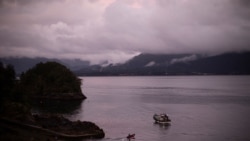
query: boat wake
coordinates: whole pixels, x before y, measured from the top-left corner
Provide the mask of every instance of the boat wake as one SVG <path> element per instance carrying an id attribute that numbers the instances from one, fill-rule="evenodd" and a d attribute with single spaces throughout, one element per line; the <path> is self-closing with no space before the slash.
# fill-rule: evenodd
<path id="1" fill-rule="evenodd" d="M 103 141 L 127 141 L 129 140 L 125 137 L 118 137 L 116 138 L 105 138 L 101 140 Z"/>

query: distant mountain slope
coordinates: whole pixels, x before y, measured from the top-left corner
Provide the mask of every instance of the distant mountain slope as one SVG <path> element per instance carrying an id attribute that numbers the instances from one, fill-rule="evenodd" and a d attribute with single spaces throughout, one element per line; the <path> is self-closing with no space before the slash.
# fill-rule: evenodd
<path id="1" fill-rule="evenodd" d="M 198 75 L 209 74 L 213 75 L 226 74 L 250 74 L 250 52 L 243 52 L 241 53 L 227 53 L 218 55 L 210 56 L 195 54 L 141 54 L 129 60 L 123 64 L 111 64 L 105 67 L 98 65 L 91 65 L 88 61 L 76 60 L 69 60 L 65 59 L 61 60 L 57 59 L 37 58 L 32 59 L 30 58 L 0 58 L 0 62 L 1 61 L 7 64 L 12 64 L 15 68 L 18 74 L 32 67 L 36 64 L 40 62 L 55 61 L 61 63 L 66 66 L 77 75 L 86 76 L 97 76 L 120 75 Z"/>
<path id="2" fill-rule="evenodd" d="M 250 74 L 250 52 L 245 52 L 243 53 L 229 53 L 213 56 L 207 56 L 196 54 L 190 54 L 168 55 L 169 54 L 162 55 L 142 54 L 133 58 L 124 64 L 113 66 L 109 66 L 103 69 L 102 72 L 105 75 L 185 75 L 208 74 Z"/>
<path id="3" fill-rule="evenodd" d="M 212 74 L 250 74 L 250 52 L 247 52 L 243 53 L 229 53 L 216 56 L 212 56 L 203 58 L 193 61 L 189 63 L 179 64 L 174 65 L 174 66 L 178 66 L 184 68 L 182 69 L 189 68 L 190 73 L 191 72 L 203 73 Z"/>
<path id="4" fill-rule="evenodd" d="M 172 60 L 176 58 L 180 58 L 190 55 L 188 54 L 179 54 L 175 55 L 169 54 L 171 55 L 162 54 L 158 55 L 154 54 L 141 54 L 137 56 L 130 60 L 123 65 L 126 65 L 128 67 L 134 67 L 132 68 L 143 67 L 149 67 L 159 65 L 168 65 L 171 61 Z"/>
<path id="5" fill-rule="evenodd" d="M 21 73 L 26 71 L 34 66 L 39 63 L 42 62 L 54 61 L 62 64 L 68 67 L 71 71 L 75 71 L 79 70 L 83 68 L 87 68 L 91 65 L 90 64 L 88 61 L 84 61 L 77 59 L 72 60 L 68 59 L 57 59 L 39 58 L 25 58 L 27 57 L 20 58 L 16 58 L 10 57 L 12 58 L 0 58 L 0 61 L 6 64 L 10 64 L 14 66 L 15 69 L 17 74 L 21 74 Z"/>

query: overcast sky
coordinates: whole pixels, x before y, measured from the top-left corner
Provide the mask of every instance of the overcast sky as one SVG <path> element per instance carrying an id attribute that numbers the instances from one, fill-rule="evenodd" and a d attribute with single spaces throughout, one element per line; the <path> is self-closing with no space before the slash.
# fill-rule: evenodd
<path id="1" fill-rule="evenodd" d="M 0 0 L 0 57 L 7 57 L 11 56 L 18 57 L 38 57 L 61 58 L 77 58 L 85 60 L 89 60 L 93 63 L 100 63 L 104 61 L 108 61 L 112 63 L 122 62 L 140 53 L 220 53 L 232 51 L 241 51 L 250 50 L 250 0 Z"/>

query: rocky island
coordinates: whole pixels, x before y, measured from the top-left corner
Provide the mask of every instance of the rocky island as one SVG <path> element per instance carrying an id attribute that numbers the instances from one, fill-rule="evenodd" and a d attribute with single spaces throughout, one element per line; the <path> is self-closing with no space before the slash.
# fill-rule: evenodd
<path id="1" fill-rule="evenodd" d="M 61 115 L 49 114 L 31 114 L 32 105 L 32 101 L 41 101 L 45 99 L 56 100 L 62 100 L 72 102 L 72 100 L 81 100 L 86 99 L 81 90 L 81 82 L 71 71 L 61 64 L 54 62 L 40 63 L 21 75 L 19 80 L 16 80 L 14 68 L 9 65 L 3 65 L 0 61 L 0 95 L 1 93 L 0 102 L 0 140 L 36 140 L 40 141 L 57 140 L 80 140 L 84 138 L 103 138 L 105 135 L 104 131 L 95 124 L 88 121 L 71 121 Z"/>
<path id="2" fill-rule="evenodd" d="M 70 70 L 63 65 L 60 64 L 56 62 L 49 62 L 45 63 L 40 63 L 38 64 L 34 67 L 30 69 L 25 73 L 21 74 L 20 78 L 20 82 L 22 86 L 25 86 L 25 92 L 32 96 L 32 98 L 43 99 L 48 99 L 69 100 L 79 100 L 86 99 L 86 96 L 82 94 L 81 87 L 81 80 L 76 77 Z"/>

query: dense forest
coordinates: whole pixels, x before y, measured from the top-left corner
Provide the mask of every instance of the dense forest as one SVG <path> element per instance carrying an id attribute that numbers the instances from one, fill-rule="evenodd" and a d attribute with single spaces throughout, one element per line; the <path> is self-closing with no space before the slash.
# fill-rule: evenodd
<path id="1" fill-rule="evenodd" d="M 69 98 L 78 99 L 82 99 L 87 98 L 82 94 L 81 87 L 81 80 L 76 77 L 67 67 L 56 62 L 49 62 L 45 63 L 40 63 L 38 64 L 34 67 L 30 69 L 25 73 L 21 74 L 20 78 L 20 82 L 22 86 L 25 86 L 25 92 L 31 95 L 36 98 L 42 98 L 67 99 L 65 98 L 71 99 Z"/>
<path id="2" fill-rule="evenodd" d="M 10 65 L 4 66 L 3 63 L 0 62 L 0 90 L 1 98 L 0 96 L 1 104 L 3 100 L 7 98 L 10 98 L 10 94 L 11 94 L 15 84 L 15 71 L 13 67 L 13 66 Z"/>
<path id="3" fill-rule="evenodd" d="M 53 62 L 40 63 L 21 75 L 20 79 L 16 79 L 16 74 L 13 66 L 4 64 L 0 62 L 0 140 L 18 140 L 22 141 L 31 140 L 45 141 L 52 140 L 72 140 L 83 138 L 103 138 L 105 135 L 104 131 L 95 124 L 91 122 L 81 121 L 71 121 L 61 115 L 45 114 L 42 113 L 38 114 L 30 113 L 34 103 L 39 100 L 40 107 L 44 105 L 42 101 L 44 98 L 48 99 L 52 102 L 60 100 L 78 100 L 86 98 L 81 91 L 81 82 L 71 71 L 61 64 Z"/>
<path id="4" fill-rule="evenodd" d="M 30 100 L 28 99 L 28 95 L 23 91 L 22 86 L 18 82 L 16 79 L 15 71 L 12 65 L 4 65 L 4 64 L 0 62 L 0 109 L 0 114 L 1 116 L 5 116 L 13 118 L 21 119 L 25 119 L 28 117 L 26 116 L 30 114 Z"/>
<path id="5" fill-rule="evenodd" d="M 85 99 L 86 97 L 82 94 L 81 87 L 81 82 L 69 69 L 62 65 L 58 63 L 54 62 L 40 63 L 35 66 L 26 72 L 22 74 L 18 80 L 16 78 L 16 74 L 13 65 L 6 65 L 0 62 L 0 114 L 8 116 L 18 115 L 22 116 L 24 115 L 28 115 L 31 107 L 33 98 L 41 98 L 65 100 L 70 100 Z"/>

